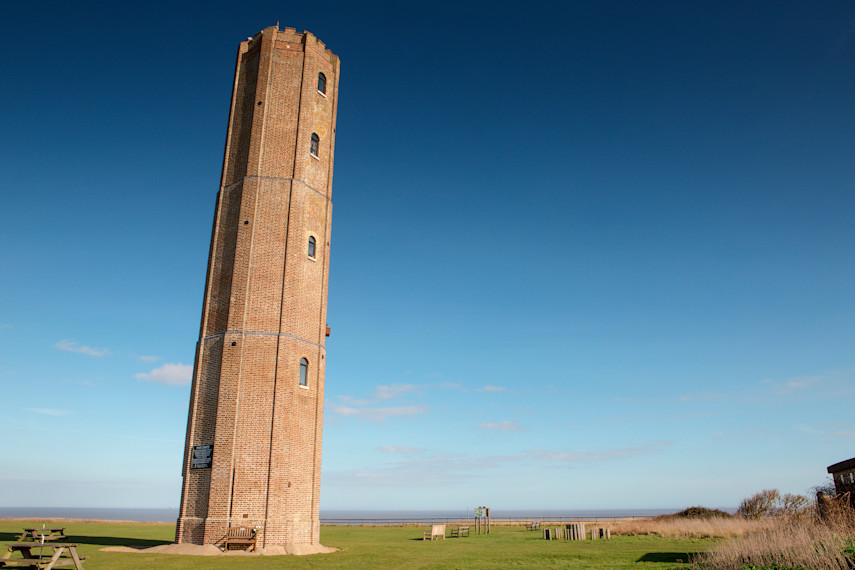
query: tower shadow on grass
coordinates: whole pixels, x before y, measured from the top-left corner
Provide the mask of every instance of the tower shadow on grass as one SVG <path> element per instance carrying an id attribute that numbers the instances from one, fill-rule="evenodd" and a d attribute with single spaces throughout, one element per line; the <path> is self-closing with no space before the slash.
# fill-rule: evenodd
<path id="1" fill-rule="evenodd" d="M 171 544 L 173 541 L 125 537 L 89 536 L 68 535 L 64 542 L 92 545 L 111 546 L 125 546 L 133 548 L 145 548 L 167 544 Z M 16 542 L 21 533 L 0 532 L 0 543 Z"/>
<path id="2" fill-rule="evenodd" d="M 692 561 L 699 553 L 682 552 L 654 552 L 652 553 L 647 553 L 640 557 L 637 562 L 681 563 L 691 563 Z"/>
<path id="3" fill-rule="evenodd" d="M 108 546 L 123 546 L 140 549 L 163 545 L 173 543 L 169 540 L 141 539 L 142 538 L 122 537 L 92 536 L 82 536 L 68 535 L 67 542 L 82 544 Z"/>

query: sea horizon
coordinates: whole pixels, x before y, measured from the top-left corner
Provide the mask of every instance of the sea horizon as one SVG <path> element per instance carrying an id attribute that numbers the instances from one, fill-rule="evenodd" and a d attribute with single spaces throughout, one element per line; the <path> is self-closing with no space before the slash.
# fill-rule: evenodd
<path id="1" fill-rule="evenodd" d="M 113 508 L 91 507 L 0 507 L 0 519 L 12 519 L 55 518 L 174 523 L 178 517 L 178 508 Z M 491 517 L 495 519 L 513 518 L 518 519 L 556 518 L 560 517 L 575 518 L 615 518 L 646 517 L 679 512 L 682 508 L 613 509 L 511 509 L 491 508 Z M 320 522 L 338 520 L 392 520 L 465 519 L 474 517 L 473 509 L 456 509 L 425 510 L 361 509 L 320 509 Z M 720 508 L 728 512 L 735 512 L 736 508 Z"/>

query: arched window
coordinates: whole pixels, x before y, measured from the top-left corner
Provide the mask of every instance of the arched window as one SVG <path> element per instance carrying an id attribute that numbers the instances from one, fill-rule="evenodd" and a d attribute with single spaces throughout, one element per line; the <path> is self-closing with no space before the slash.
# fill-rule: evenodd
<path id="1" fill-rule="evenodd" d="M 317 88 L 320 93 L 325 94 L 326 94 L 326 78 L 325 74 L 321 72 L 321 73 L 318 74 L 318 86 Z"/>
<path id="2" fill-rule="evenodd" d="M 300 363 L 299 384 L 302 386 L 307 386 L 308 378 L 308 366 L 309 364 L 307 358 L 301 358 Z"/>
<path id="3" fill-rule="evenodd" d="M 315 259 L 316 242 L 315 238 L 312 236 L 310 236 L 308 242 L 308 256 Z"/>
<path id="4" fill-rule="evenodd" d="M 317 157 L 319 153 L 319 136 L 314 132 L 311 137 L 311 141 L 310 152 L 312 155 Z"/>

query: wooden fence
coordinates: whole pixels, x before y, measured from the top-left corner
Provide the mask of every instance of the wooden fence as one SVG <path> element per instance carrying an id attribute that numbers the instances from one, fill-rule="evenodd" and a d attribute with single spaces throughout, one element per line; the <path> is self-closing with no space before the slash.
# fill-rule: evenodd
<path id="1" fill-rule="evenodd" d="M 448 517 L 446 518 L 320 518 L 320 524 L 330 526 L 424 526 L 436 524 L 471 524 L 475 517 Z M 502 525 L 506 526 L 523 525 L 532 522 L 540 522 L 545 526 L 550 525 L 583 522 L 596 523 L 651 518 L 647 516 L 629 515 L 623 516 L 619 515 L 613 516 L 570 516 L 494 517 L 490 518 L 491 525 Z"/>

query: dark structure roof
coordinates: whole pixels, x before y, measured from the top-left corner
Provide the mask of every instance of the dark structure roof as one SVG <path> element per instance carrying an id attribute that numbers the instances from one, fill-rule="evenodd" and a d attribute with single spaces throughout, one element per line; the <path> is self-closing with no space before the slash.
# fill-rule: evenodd
<path id="1" fill-rule="evenodd" d="M 855 468 L 855 457 L 832 465 L 827 468 L 827 472 L 831 474 L 842 471 Z"/>

